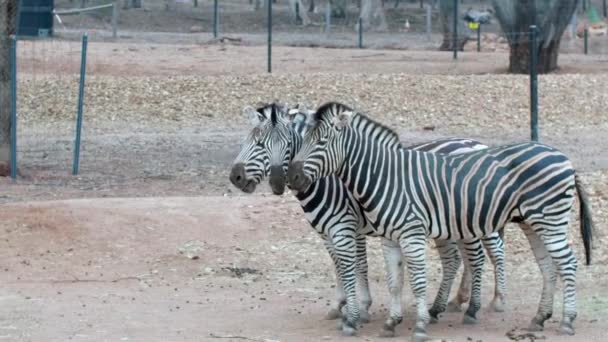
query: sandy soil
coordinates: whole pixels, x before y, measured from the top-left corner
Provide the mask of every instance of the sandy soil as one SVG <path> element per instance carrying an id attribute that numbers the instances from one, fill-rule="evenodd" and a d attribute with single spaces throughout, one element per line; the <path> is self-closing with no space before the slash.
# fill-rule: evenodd
<path id="1" fill-rule="evenodd" d="M 322 319 L 333 296 L 333 276 L 329 261 L 316 234 L 301 221 L 297 205 L 289 195 L 282 197 L 256 195 L 240 197 L 185 197 L 126 199 L 93 199 L 26 203 L 6 205 L 0 209 L 3 230 L 0 244 L 2 313 L 0 317 L 0 338 L 12 341 L 102 341 L 213 341 L 218 337 L 241 336 L 257 341 L 375 340 L 383 321 L 387 299 L 383 282 L 384 272 L 377 242 L 372 240 L 370 251 L 370 276 L 375 303 L 372 309 L 373 321 L 361 329 L 359 338 L 340 338 L 335 322 Z M 508 341 L 506 334 L 514 329 L 524 327 L 534 312 L 540 289 L 540 280 L 521 232 L 510 229 L 507 233 L 509 261 L 509 310 L 501 315 L 482 309 L 479 327 L 462 326 L 460 314 L 444 314 L 440 323 L 429 328 L 431 334 L 457 341 Z M 556 336 L 559 307 L 555 318 L 548 322 L 545 332 L 531 335 L 553 341 L 600 341 L 608 318 L 605 293 L 607 283 L 603 271 L 605 258 L 597 258 L 594 267 L 580 266 L 578 289 L 580 314 L 576 324 L 578 334 L 574 337 Z M 406 320 L 398 328 L 398 341 L 408 337 L 413 323 L 412 296 L 406 288 L 405 297 Z M 432 261 L 429 265 L 429 296 L 434 294 L 439 275 L 435 251 L 430 253 Z M 485 272 L 484 305 L 490 302 L 491 272 Z M 581 246 L 576 240 L 577 254 L 581 255 Z"/>

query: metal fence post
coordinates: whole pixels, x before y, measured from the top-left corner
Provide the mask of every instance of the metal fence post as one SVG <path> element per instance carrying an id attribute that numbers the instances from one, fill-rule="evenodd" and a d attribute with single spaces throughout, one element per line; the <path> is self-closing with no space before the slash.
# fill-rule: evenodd
<path id="1" fill-rule="evenodd" d="M 457 59 L 458 51 L 458 7 L 459 1 L 457 0 L 453 0 L 453 6 L 454 4 L 453 13 L 453 59 Z"/>
<path id="2" fill-rule="evenodd" d="M 17 39 L 16 35 L 11 35 L 10 42 L 11 85 L 10 122 L 10 175 L 13 180 L 15 180 L 17 175 L 17 152 L 16 148 L 17 140 L 17 71 Z"/>
<path id="3" fill-rule="evenodd" d="M 538 141 L 539 137 L 538 130 L 538 72 L 537 68 L 538 56 L 538 33 L 536 25 L 530 26 L 531 42 L 531 48 L 529 72 L 530 72 L 530 95 L 531 117 L 531 140 Z"/>
<path id="4" fill-rule="evenodd" d="M 603 0 L 602 6 L 603 8 L 603 15 L 604 17 L 608 17 L 608 9 L 607 0 Z"/>
<path id="5" fill-rule="evenodd" d="M 86 65 L 86 61 L 88 40 L 88 36 L 86 32 L 84 32 L 82 39 L 81 63 L 80 72 L 79 95 L 78 102 L 77 114 L 76 135 L 74 153 L 73 172 L 73 176 L 78 174 L 80 154 L 80 147 L 82 124 L 83 109 L 84 91 L 85 81 Z"/>
<path id="6" fill-rule="evenodd" d="M 585 27 L 584 32 L 584 54 L 587 55 L 588 53 L 588 31 L 589 33 L 588 28 L 589 27 Z"/>
<path id="7" fill-rule="evenodd" d="M 432 5 L 428 4 L 426 6 L 426 30 L 427 38 L 430 42 L 431 41 L 432 25 Z"/>
<path id="8" fill-rule="evenodd" d="M 328 2 L 326 6 L 325 21 L 326 19 L 326 26 L 325 30 L 326 34 L 328 34 L 330 33 L 331 25 L 331 4 Z"/>
<path id="9" fill-rule="evenodd" d="M 481 29 L 482 25 L 480 24 L 478 24 L 477 31 L 477 52 L 480 52 L 481 50 Z"/>
<path id="10" fill-rule="evenodd" d="M 272 72 L 271 56 L 272 52 L 272 0 L 267 0 L 267 15 L 268 37 L 268 41 L 267 62 L 267 68 L 268 74 Z"/>
<path id="11" fill-rule="evenodd" d="M 218 0 L 214 0 L 214 17 L 213 26 L 214 38 L 217 39 L 218 37 L 219 16 L 218 9 Z"/>
<path id="12" fill-rule="evenodd" d="M 112 3 L 112 16 L 111 20 L 112 28 L 112 35 L 114 39 L 117 38 L 117 32 L 118 12 L 117 3 L 116 1 Z"/>
<path id="13" fill-rule="evenodd" d="M 359 17 L 358 24 L 359 30 L 358 41 L 358 45 L 361 50 L 363 47 L 363 21 L 361 17 Z"/>

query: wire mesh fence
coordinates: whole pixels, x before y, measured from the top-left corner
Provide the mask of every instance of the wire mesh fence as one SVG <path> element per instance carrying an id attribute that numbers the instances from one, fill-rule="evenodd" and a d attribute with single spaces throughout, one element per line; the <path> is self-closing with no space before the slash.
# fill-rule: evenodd
<path id="1" fill-rule="evenodd" d="M 57 0 L 55 4 L 56 12 L 69 11 L 81 6 L 98 7 L 114 4 L 113 8 L 104 8 L 72 15 L 55 14 L 55 34 L 62 37 L 78 38 L 83 30 L 97 30 L 99 39 L 111 39 L 115 28 L 119 38 L 161 43 L 193 43 L 210 42 L 216 39 L 236 43 L 257 45 L 266 44 L 268 28 L 268 0 L 159 0 L 135 1 L 89 0 L 85 1 Z M 316 0 L 269 0 L 272 7 L 272 38 L 275 45 L 326 47 L 348 47 L 355 48 L 359 46 L 359 19 L 363 18 L 362 36 L 365 48 L 390 48 L 431 50 L 446 47 L 445 38 L 451 35 L 452 29 L 447 14 L 441 12 L 441 0 L 336 0 L 332 1 Z M 506 36 L 493 14 L 491 0 L 458 0 L 458 33 L 464 50 L 475 51 L 479 39 L 480 51 L 500 51 L 508 49 Z M 608 52 L 608 29 L 603 19 L 605 0 L 582 1 L 576 16 L 564 34 L 567 42 L 560 47 L 563 52 L 583 52 L 586 40 L 588 53 L 601 54 Z M 491 19 L 472 29 L 464 18 L 472 11 L 479 13 L 490 13 Z M 585 27 L 589 34 L 585 40 Z"/>

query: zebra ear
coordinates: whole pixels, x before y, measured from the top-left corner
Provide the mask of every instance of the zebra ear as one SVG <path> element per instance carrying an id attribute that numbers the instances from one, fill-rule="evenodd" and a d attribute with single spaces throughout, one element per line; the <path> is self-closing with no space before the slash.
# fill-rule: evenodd
<path id="1" fill-rule="evenodd" d="M 287 118 L 289 122 L 294 123 L 298 123 L 307 122 L 307 121 L 309 117 L 310 111 L 306 110 L 305 106 L 301 104 L 297 104 L 299 105 L 292 107 L 294 108 L 290 108 L 287 112 L 286 118 Z"/>
<path id="2" fill-rule="evenodd" d="M 336 116 L 332 120 L 335 127 L 339 129 L 349 126 L 353 115 L 354 115 L 354 111 L 346 110 L 341 112 Z"/>
<path id="3" fill-rule="evenodd" d="M 298 103 L 297 108 L 297 110 L 301 113 L 308 113 L 310 112 L 306 106 L 302 103 Z"/>
<path id="4" fill-rule="evenodd" d="M 305 114 L 296 109 L 293 108 L 288 111 L 287 116 L 286 116 L 289 122 L 294 123 L 298 123 L 305 122 L 307 118 Z"/>
<path id="5" fill-rule="evenodd" d="M 256 126 L 260 125 L 263 121 L 264 119 L 263 115 L 256 110 L 251 106 L 248 106 L 244 107 L 243 112 L 248 119 L 250 123 L 252 126 Z"/>

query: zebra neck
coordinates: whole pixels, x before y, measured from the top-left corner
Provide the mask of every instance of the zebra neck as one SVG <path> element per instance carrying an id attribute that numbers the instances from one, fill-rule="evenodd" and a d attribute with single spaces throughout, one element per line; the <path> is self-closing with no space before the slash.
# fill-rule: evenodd
<path id="1" fill-rule="evenodd" d="M 290 131 L 291 146 L 290 151 L 290 155 L 289 162 L 291 162 L 295 156 L 300 150 L 302 145 L 304 131 L 303 130 L 299 130 L 297 127 L 293 127 Z"/>
<path id="2" fill-rule="evenodd" d="M 409 157 L 410 151 L 402 149 L 400 144 L 390 139 L 375 139 L 368 129 L 364 131 L 350 130 L 345 135 L 343 150 L 346 154 L 339 174 L 343 182 L 365 211 L 367 219 L 375 226 L 387 226 L 394 224 L 392 220 L 396 217 L 386 218 L 387 211 L 399 211 L 403 213 L 408 212 L 410 208 L 409 191 L 406 190 L 406 182 L 408 170 L 406 161 Z"/>

